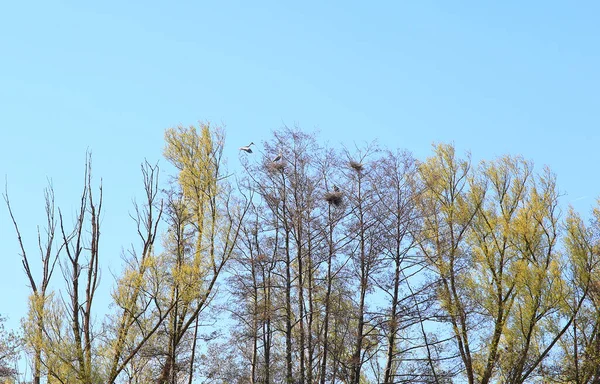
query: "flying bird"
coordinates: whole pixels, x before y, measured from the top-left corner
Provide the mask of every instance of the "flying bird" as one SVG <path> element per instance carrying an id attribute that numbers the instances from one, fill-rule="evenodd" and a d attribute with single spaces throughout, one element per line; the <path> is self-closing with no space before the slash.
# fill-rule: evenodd
<path id="1" fill-rule="evenodd" d="M 282 152 L 280 151 L 278 155 L 272 160 L 273 163 L 277 162 L 282 159 Z"/>
<path id="2" fill-rule="evenodd" d="M 249 145 L 240 147 L 239 150 L 244 151 L 248 153 L 252 153 L 253 152 L 251 148 L 250 147 L 255 144 L 252 141 Z"/>

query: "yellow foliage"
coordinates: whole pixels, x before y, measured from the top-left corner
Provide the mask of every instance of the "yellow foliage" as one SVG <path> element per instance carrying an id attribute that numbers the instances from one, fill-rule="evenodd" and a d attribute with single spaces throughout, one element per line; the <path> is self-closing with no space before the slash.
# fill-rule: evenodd
<path id="1" fill-rule="evenodd" d="M 207 246 L 205 237 L 210 237 L 214 231 L 214 224 L 217 218 L 216 199 L 219 193 L 218 187 L 219 161 L 216 149 L 221 147 L 221 135 L 212 133 L 210 124 L 201 124 L 199 132 L 193 125 L 187 128 L 181 127 L 167 129 L 165 133 L 165 143 L 164 156 L 179 170 L 178 181 L 183 195 L 182 208 L 188 211 L 191 218 L 191 222 L 197 231 L 195 250 L 195 258 L 197 263 L 201 263 L 202 257 L 201 255 Z"/>
<path id="2" fill-rule="evenodd" d="M 560 261 L 561 255 L 555 250 L 558 228 L 556 209 L 558 197 L 554 175 L 546 169 L 541 175 L 533 175 L 531 164 L 520 157 L 505 156 L 494 161 L 482 163 L 480 168 L 474 171 L 470 169 L 469 161 L 458 159 L 453 146 L 437 145 L 433 156 L 419 166 L 419 173 L 426 187 L 418 202 L 425 214 L 422 252 L 443 282 L 438 291 L 439 304 L 452 319 L 455 336 L 465 344 L 471 343 L 468 317 L 477 318 L 479 325 L 490 330 L 479 337 L 490 337 L 496 334 L 496 341 L 487 340 L 484 348 L 473 353 L 470 360 L 475 377 L 481 378 L 490 369 L 489 358 L 493 354 L 500 365 L 515 364 L 520 353 L 535 353 L 539 346 L 538 339 L 546 326 L 540 315 L 563 307 L 567 293 Z"/>

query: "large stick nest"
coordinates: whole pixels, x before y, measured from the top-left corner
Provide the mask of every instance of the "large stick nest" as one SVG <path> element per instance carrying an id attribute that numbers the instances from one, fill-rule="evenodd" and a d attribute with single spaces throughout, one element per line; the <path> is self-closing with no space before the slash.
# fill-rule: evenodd
<path id="1" fill-rule="evenodd" d="M 353 160 L 352 159 L 349 163 L 349 166 L 358 172 L 360 172 L 362 171 L 364 167 L 362 163 L 357 162 Z"/>
<path id="2" fill-rule="evenodd" d="M 337 207 L 341 205 L 342 203 L 342 199 L 343 195 L 342 192 L 338 191 L 337 192 L 333 191 L 335 192 L 327 192 L 324 197 L 324 198 L 328 203 L 332 204 Z"/>
<path id="3" fill-rule="evenodd" d="M 283 171 L 285 167 L 285 163 L 283 161 L 280 161 L 276 162 L 271 162 L 267 164 L 267 169 L 272 172 L 279 172 Z"/>
<path id="4" fill-rule="evenodd" d="M 266 262 L 268 259 L 266 254 L 262 253 L 257 255 L 252 259 L 253 262 L 260 263 Z"/>

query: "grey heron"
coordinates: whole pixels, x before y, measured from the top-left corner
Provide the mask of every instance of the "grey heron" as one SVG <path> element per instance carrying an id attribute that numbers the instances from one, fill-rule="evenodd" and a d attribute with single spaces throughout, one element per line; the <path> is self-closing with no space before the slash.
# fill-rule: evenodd
<path id="1" fill-rule="evenodd" d="M 282 153 L 280 150 L 279 153 L 272 161 L 274 163 L 280 161 L 282 158 Z"/>
<path id="2" fill-rule="evenodd" d="M 252 141 L 249 145 L 240 147 L 239 150 L 244 151 L 248 153 L 252 153 L 253 152 L 251 148 L 250 147 L 255 144 Z"/>

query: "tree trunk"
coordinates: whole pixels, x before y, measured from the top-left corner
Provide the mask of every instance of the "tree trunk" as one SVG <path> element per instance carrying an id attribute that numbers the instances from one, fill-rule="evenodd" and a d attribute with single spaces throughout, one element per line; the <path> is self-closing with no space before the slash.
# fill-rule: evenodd
<path id="1" fill-rule="evenodd" d="M 327 284 L 325 299 L 325 307 L 323 333 L 323 355 L 321 363 L 320 383 L 325 384 L 329 343 L 329 329 L 330 307 L 330 299 L 332 287 L 332 262 L 334 250 L 333 237 L 333 226 L 331 214 L 331 205 L 329 205 L 328 210 L 329 227 L 328 240 L 328 245 L 329 249 L 327 263 L 327 273 L 326 286 Z"/>
<path id="2" fill-rule="evenodd" d="M 308 339 L 307 341 L 308 359 L 307 358 L 308 365 L 307 376 L 306 376 L 308 384 L 313 384 L 313 361 L 314 357 L 313 334 L 313 310 L 314 312 L 313 303 L 313 269 L 311 257 L 311 245 L 310 238 L 309 236 L 308 259 L 308 303 L 309 307 L 308 312 L 307 335 Z"/>
<path id="3" fill-rule="evenodd" d="M 305 344 L 304 321 L 304 313 L 303 280 L 303 276 L 302 249 L 299 242 L 297 243 L 298 249 L 297 255 L 298 261 L 298 301 L 299 319 L 298 323 L 299 327 L 299 333 L 300 337 L 299 344 L 300 365 L 299 380 L 296 381 L 301 384 L 305 384 Z"/>
<path id="4" fill-rule="evenodd" d="M 357 203 L 359 224 L 359 245 L 360 281 L 360 292 L 358 314 L 358 319 L 355 349 L 353 353 L 351 366 L 352 372 L 351 384 L 359 384 L 362 363 L 361 361 L 362 347 L 364 335 L 364 318 L 365 300 L 368 282 L 368 269 L 366 257 L 366 242 L 365 225 L 363 207 L 363 201 L 361 181 L 361 177 L 359 174 L 358 179 Z"/>
<path id="5" fill-rule="evenodd" d="M 394 356 L 396 333 L 398 326 L 398 321 L 397 306 L 399 293 L 400 277 L 400 261 L 399 248 L 396 255 L 395 264 L 394 287 L 392 302 L 390 322 L 388 340 L 387 359 L 384 377 L 384 384 L 393 384 L 393 376 L 392 367 Z"/>

